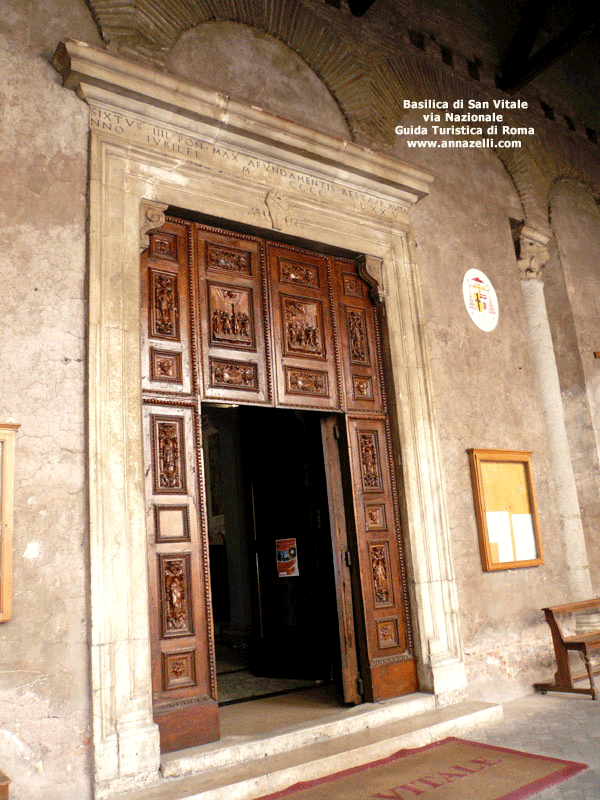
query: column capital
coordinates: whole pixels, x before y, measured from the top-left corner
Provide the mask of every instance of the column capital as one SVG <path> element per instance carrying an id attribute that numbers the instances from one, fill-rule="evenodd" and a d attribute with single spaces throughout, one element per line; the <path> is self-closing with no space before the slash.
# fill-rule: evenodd
<path id="1" fill-rule="evenodd" d="M 543 280 L 543 270 L 550 256 L 550 236 L 525 224 L 515 237 L 515 247 L 517 255 L 517 262 L 522 280 Z"/>

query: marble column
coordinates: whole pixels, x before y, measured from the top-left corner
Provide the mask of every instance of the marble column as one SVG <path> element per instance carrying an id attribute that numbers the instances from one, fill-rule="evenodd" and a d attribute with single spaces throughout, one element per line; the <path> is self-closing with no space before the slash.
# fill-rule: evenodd
<path id="1" fill-rule="evenodd" d="M 518 252 L 518 265 L 520 270 L 522 292 L 544 414 L 549 456 L 555 487 L 562 536 L 564 544 L 568 583 L 571 602 L 593 596 L 585 538 L 581 520 L 577 489 L 570 454 L 558 372 L 544 294 L 543 271 L 549 257 L 549 237 L 526 226 L 520 233 Z"/>

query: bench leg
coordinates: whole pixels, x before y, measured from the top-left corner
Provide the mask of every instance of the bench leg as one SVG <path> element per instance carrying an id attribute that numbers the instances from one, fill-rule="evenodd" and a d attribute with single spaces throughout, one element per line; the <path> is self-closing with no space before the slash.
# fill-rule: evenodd
<path id="1" fill-rule="evenodd" d="M 591 695 L 593 700 L 598 700 L 598 691 L 595 685 L 593 668 L 590 657 L 587 651 L 581 654 L 584 660 L 590 683 Z"/>

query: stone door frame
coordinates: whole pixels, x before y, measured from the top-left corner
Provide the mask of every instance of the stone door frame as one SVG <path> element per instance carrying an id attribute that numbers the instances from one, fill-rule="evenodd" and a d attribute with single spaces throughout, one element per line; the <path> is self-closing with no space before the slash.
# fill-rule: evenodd
<path id="1" fill-rule="evenodd" d="M 148 230 L 161 226 L 163 210 L 171 206 L 366 254 L 364 270 L 385 303 L 402 463 L 405 542 L 420 685 L 444 703 L 460 697 L 466 682 L 458 624 L 458 603 L 453 571 L 436 430 L 418 269 L 411 240 L 408 208 L 427 193 L 432 177 L 419 169 L 235 102 L 215 92 L 75 41 L 60 43 L 53 62 L 68 87 L 90 106 L 89 243 L 89 462 L 91 613 L 91 677 L 96 798 L 102 798 L 155 781 L 160 761 L 158 731 L 152 719 L 143 472 L 141 405 L 139 255 Z"/>

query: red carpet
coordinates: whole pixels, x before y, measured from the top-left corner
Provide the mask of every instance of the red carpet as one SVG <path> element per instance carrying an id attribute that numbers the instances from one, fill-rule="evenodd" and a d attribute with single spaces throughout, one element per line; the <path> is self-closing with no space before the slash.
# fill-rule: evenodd
<path id="1" fill-rule="evenodd" d="M 418 797 L 422 800 L 521 800 L 572 776 L 586 768 L 585 764 L 546 757 L 454 738 L 449 738 L 421 748 L 401 751 L 387 758 L 318 779 L 297 784 L 279 792 L 265 796 L 260 800 L 274 800 L 285 797 L 295 800 L 411 800 Z"/>

